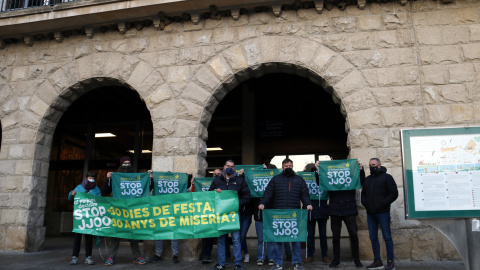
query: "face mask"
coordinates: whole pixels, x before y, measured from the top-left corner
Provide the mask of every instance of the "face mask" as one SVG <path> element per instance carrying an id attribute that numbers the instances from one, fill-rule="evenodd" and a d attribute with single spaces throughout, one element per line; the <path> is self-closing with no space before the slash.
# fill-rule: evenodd
<path id="1" fill-rule="evenodd" d="M 234 169 L 230 167 L 227 167 L 225 170 L 226 174 L 228 175 L 232 175 L 234 173 Z"/>
<path id="2" fill-rule="evenodd" d="M 124 163 L 124 164 L 121 165 L 123 166 L 130 166 L 132 165 L 128 163 Z"/>
<path id="3" fill-rule="evenodd" d="M 88 181 L 92 183 L 96 181 L 93 179 L 87 179 Z"/>
<path id="4" fill-rule="evenodd" d="M 378 167 L 371 167 L 370 165 L 370 174 L 373 175 L 377 172 L 378 172 Z"/>
<path id="5" fill-rule="evenodd" d="M 293 174 L 293 169 L 291 168 L 287 168 L 284 170 L 284 174 L 288 176 L 294 175 Z"/>

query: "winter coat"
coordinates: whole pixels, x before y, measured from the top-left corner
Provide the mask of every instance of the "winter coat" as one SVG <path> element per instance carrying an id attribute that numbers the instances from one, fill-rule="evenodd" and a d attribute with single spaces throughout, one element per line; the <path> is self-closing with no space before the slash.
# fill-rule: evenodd
<path id="1" fill-rule="evenodd" d="M 358 215 L 358 212 L 356 200 L 356 190 L 345 190 L 343 191 L 329 191 L 329 210 L 330 216 L 341 216 Z M 361 180 L 365 178 L 364 170 L 360 170 L 360 178 Z"/>
<path id="2" fill-rule="evenodd" d="M 265 190 L 263 198 L 260 203 L 265 206 L 270 204 L 272 209 L 301 209 L 300 200 L 306 206 L 312 204 L 309 197 L 309 193 L 307 184 L 303 178 L 295 174 L 292 176 L 286 176 L 283 172 L 281 174 L 274 176 L 270 181 Z"/>
<path id="3" fill-rule="evenodd" d="M 212 191 L 216 189 L 227 190 L 232 190 L 237 191 L 239 200 L 239 212 L 249 201 L 251 196 L 249 188 L 246 182 L 242 176 L 237 176 L 233 175 L 227 182 L 227 179 L 223 170 L 221 175 L 216 177 L 212 182 L 208 191 Z"/>
<path id="4" fill-rule="evenodd" d="M 386 173 L 387 169 L 382 166 L 376 173 L 367 177 L 363 186 L 361 193 L 361 201 L 362 205 L 366 208 L 367 212 L 371 214 L 378 213 L 390 212 L 390 206 L 398 197 L 398 189 L 396 183 L 391 175 Z"/>
<path id="5" fill-rule="evenodd" d="M 97 196 L 102 196 L 100 189 L 96 186 L 88 191 L 80 184 L 74 189 L 77 193 L 81 192 L 84 193 L 88 193 Z M 74 196 L 71 195 L 72 191 L 70 191 L 68 195 L 68 200 L 72 202 L 74 201 Z"/>

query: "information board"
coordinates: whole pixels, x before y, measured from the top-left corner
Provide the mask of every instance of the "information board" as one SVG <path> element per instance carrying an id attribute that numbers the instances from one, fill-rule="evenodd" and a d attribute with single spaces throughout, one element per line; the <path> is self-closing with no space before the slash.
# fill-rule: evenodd
<path id="1" fill-rule="evenodd" d="M 480 216 L 480 127 L 462 127 L 460 128 L 441 128 L 423 129 L 401 130 L 401 136 L 403 167 L 404 171 L 405 213 L 407 218 L 447 218 L 476 217 Z"/>

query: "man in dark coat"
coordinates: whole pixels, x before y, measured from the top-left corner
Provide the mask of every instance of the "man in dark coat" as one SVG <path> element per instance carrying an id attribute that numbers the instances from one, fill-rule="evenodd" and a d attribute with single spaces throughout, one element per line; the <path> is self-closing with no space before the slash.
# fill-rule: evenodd
<path id="1" fill-rule="evenodd" d="M 354 262 L 357 267 L 363 267 L 363 266 L 359 258 L 359 242 L 357 232 L 358 230 L 356 220 L 358 213 L 356 198 L 356 190 L 343 190 L 341 191 L 329 191 L 329 208 L 331 220 L 331 224 L 333 251 L 334 258 L 329 267 L 338 267 L 340 263 L 340 239 L 341 235 L 342 221 L 344 222 L 349 235 L 351 247 L 351 251 Z M 358 161 L 360 168 L 360 178 L 364 180 L 364 172 L 360 161 Z"/>
<path id="2" fill-rule="evenodd" d="M 242 176 L 237 176 L 235 172 L 235 163 L 231 160 L 227 160 L 223 168 L 221 175 L 216 177 L 212 182 L 208 191 L 216 191 L 220 193 L 224 190 L 232 190 L 237 191 L 239 200 L 239 211 L 250 201 L 250 191 L 246 182 Z M 241 264 L 242 256 L 240 238 L 240 231 L 235 231 L 237 232 L 231 233 L 233 242 L 233 251 L 235 259 L 234 263 L 235 265 L 235 270 L 242 270 Z M 213 269 L 225 269 L 226 261 L 226 255 L 225 240 L 228 234 L 226 234 L 219 237 L 217 241 L 217 253 L 218 263 Z"/>
<path id="3" fill-rule="evenodd" d="M 378 226 L 380 225 L 385 243 L 387 254 L 387 267 L 384 269 L 395 270 L 394 261 L 394 250 L 392 236 L 391 238 L 390 223 L 391 219 L 390 214 L 390 205 L 398 198 L 398 189 L 394 179 L 391 175 L 386 173 L 387 169 L 381 165 L 379 158 L 373 158 L 369 160 L 370 172 L 370 176 L 367 177 L 363 186 L 361 194 L 361 201 L 367 212 L 367 220 L 370 238 L 374 256 L 374 262 L 366 268 L 369 269 L 383 269 L 384 266 L 381 260 L 380 251 L 380 246 L 378 238 Z"/>
<path id="4" fill-rule="evenodd" d="M 308 187 L 304 179 L 293 172 L 293 161 L 289 159 L 285 159 L 282 164 L 283 173 L 275 176 L 271 179 L 265 190 L 263 199 L 262 199 L 258 208 L 262 211 L 267 204 L 273 209 L 300 209 L 301 207 L 300 201 L 305 205 L 307 209 L 311 211 L 313 209 L 309 197 Z M 301 247 L 299 242 L 292 242 L 292 261 L 295 270 L 304 269 L 301 265 Z M 283 259 L 283 243 L 279 242 L 274 242 L 275 254 L 275 266 L 270 269 L 282 269 Z"/>

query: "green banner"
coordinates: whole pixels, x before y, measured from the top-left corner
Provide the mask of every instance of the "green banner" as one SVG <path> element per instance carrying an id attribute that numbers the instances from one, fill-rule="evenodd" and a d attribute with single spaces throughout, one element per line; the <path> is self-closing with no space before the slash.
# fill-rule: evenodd
<path id="1" fill-rule="evenodd" d="M 214 179 L 214 177 L 208 177 L 204 178 L 195 178 L 194 181 L 194 188 L 196 192 L 199 191 L 208 191 L 211 184 Z"/>
<path id="2" fill-rule="evenodd" d="M 150 178 L 148 173 L 123 173 L 113 172 L 111 177 L 112 181 L 112 197 L 117 198 L 130 199 L 144 197 L 148 197 L 150 194 L 149 186 L 150 182 Z"/>
<path id="3" fill-rule="evenodd" d="M 328 200 L 329 198 L 328 194 L 328 190 L 324 187 L 318 185 L 316 179 L 315 172 L 296 172 L 296 174 L 300 176 L 305 180 L 307 185 L 309 189 L 310 199 L 313 200 Z"/>
<path id="4" fill-rule="evenodd" d="M 251 194 L 251 198 L 256 197 L 258 198 L 263 196 L 265 189 L 272 178 L 276 175 L 280 174 L 283 171 L 280 169 L 263 169 L 259 170 L 253 170 L 245 171 L 245 179 L 249 187 Z"/>
<path id="5" fill-rule="evenodd" d="M 308 210 L 304 209 L 265 209 L 263 212 L 263 240 L 266 242 L 307 242 L 307 234 Z"/>
<path id="6" fill-rule="evenodd" d="M 264 169 L 263 165 L 235 165 L 235 169 L 237 174 L 239 173 L 242 168 L 244 171 L 244 172 L 256 170 L 260 170 Z"/>
<path id="7" fill-rule="evenodd" d="M 153 181 L 154 186 L 152 195 L 154 196 L 158 195 L 183 193 L 187 192 L 188 182 L 188 176 L 186 173 L 166 172 L 153 172 Z"/>
<path id="8" fill-rule="evenodd" d="M 233 191 L 222 191 L 221 193 L 213 192 L 194 192 L 178 194 L 171 194 L 133 199 L 120 199 L 96 196 L 80 192 L 75 195 L 73 216 L 74 224 L 73 232 L 85 234 L 129 239 L 148 240 L 183 239 L 217 237 L 224 234 L 239 231 L 238 202 L 238 194 Z"/>
<path id="9" fill-rule="evenodd" d="M 330 191 L 350 190 L 357 189 L 361 189 L 360 176 L 360 170 L 358 164 L 357 159 L 346 159 L 348 160 L 343 160 L 321 161 L 319 165 L 319 170 L 320 180 L 325 187 Z"/>

